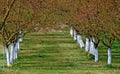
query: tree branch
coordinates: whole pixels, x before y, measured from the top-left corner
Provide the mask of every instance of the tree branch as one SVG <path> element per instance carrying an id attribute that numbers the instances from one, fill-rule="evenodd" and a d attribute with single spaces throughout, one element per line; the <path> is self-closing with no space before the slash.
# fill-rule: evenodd
<path id="1" fill-rule="evenodd" d="M 8 17 L 13 5 L 15 1 L 16 0 L 13 0 L 10 5 L 7 9 L 7 10 L 3 19 L 3 21 L 0 27 L 0 30 L 3 28 Z"/>

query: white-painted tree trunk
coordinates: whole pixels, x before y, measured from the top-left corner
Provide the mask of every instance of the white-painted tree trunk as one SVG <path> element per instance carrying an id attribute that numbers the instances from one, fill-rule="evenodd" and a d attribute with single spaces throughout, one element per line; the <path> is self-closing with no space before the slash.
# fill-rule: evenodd
<path id="1" fill-rule="evenodd" d="M 98 54 L 98 45 L 96 48 L 93 42 L 94 47 L 92 48 L 94 49 L 93 52 L 95 62 L 98 62 L 99 59 Z M 92 36 L 92 41 L 95 42 L 95 38 L 93 37 Z"/>
<path id="2" fill-rule="evenodd" d="M 20 42 L 18 38 L 17 44 L 17 48 L 19 51 L 20 47 Z"/>
<path id="3" fill-rule="evenodd" d="M 90 51 L 89 51 L 93 56 L 94 54 L 94 61 L 97 62 L 98 62 L 98 47 L 95 48 L 95 46 L 93 42 L 95 42 L 95 38 L 93 36 L 92 39 L 90 42 Z"/>
<path id="4" fill-rule="evenodd" d="M 15 60 L 17 55 L 17 43 L 14 43 L 14 55 L 13 59 Z"/>
<path id="5" fill-rule="evenodd" d="M 19 37 L 19 42 L 22 42 L 23 40 L 22 36 L 20 39 Z"/>
<path id="6" fill-rule="evenodd" d="M 94 53 L 94 58 L 95 62 L 98 62 L 98 48 L 99 47 L 95 48 Z"/>
<path id="7" fill-rule="evenodd" d="M 90 39 L 86 37 L 86 41 L 85 50 L 87 53 L 90 49 Z"/>
<path id="8" fill-rule="evenodd" d="M 11 43 L 11 47 L 10 58 L 10 63 L 12 64 L 14 60 L 14 45 L 15 44 Z"/>
<path id="9" fill-rule="evenodd" d="M 93 54 L 94 56 L 95 46 L 94 48 L 94 44 L 91 40 L 90 43 L 90 48 L 89 53 Z"/>
<path id="10" fill-rule="evenodd" d="M 111 48 L 108 48 L 108 65 L 112 64 L 112 53 Z"/>
<path id="11" fill-rule="evenodd" d="M 15 59 L 17 59 L 18 51 L 18 44 L 16 42 L 15 47 Z"/>
<path id="12" fill-rule="evenodd" d="M 13 53 L 13 60 L 17 59 L 15 58 L 16 54 L 16 43 L 14 43 L 13 50 L 14 50 Z"/>
<path id="13" fill-rule="evenodd" d="M 92 41 L 95 42 L 95 38 L 93 37 L 92 36 Z"/>
<path id="14" fill-rule="evenodd" d="M 15 59 L 19 58 L 18 57 L 18 52 L 20 47 L 20 43 L 19 40 L 18 40 L 15 45 Z"/>
<path id="15" fill-rule="evenodd" d="M 77 34 L 75 30 L 74 31 L 74 40 L 77 40 Z"/>
<path id="16" fill-rule="evenodd" d="M 70 29 L 70 34 L 72 38 L 73 36 L 73 31 L 74 31 L 72 27 Z"/>
<path id="17" fill-rule="evenodd" d="M 19 42 L 22 42 L 23 40 L 23 34 L 21 30 L 20 29 L 19 35 L 20 33 L 19 38 Z"/>
<path id="18" fill-rule="evenodd" d="M 17 59 L 17 47 L 15 45 L 15 59 Z"/>
<path id="19" fill-rule="evenodd" d="M 84 46 L 83 39 L 82 41 L 81 35 L 77 35 L 77 41 L 80 47 L 83 48 Z"/>
<path id="20" fill-rule="evenodd" d="M 10 56 L 9 51 L 7 46 L 5 46 L 5 50 L 7 62 L 7 66 L 8 66 L 12 65 L 10 63 Z"/>

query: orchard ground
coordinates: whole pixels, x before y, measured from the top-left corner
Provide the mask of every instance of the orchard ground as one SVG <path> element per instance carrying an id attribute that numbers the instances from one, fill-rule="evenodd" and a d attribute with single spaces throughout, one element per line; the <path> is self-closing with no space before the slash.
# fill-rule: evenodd
<path id="1" fill-rule="evenodd" d="M 69 31 L 68 29 L 63 32 L 58 32 L 43 34 L 36 32 L 31 33 L 25 36 L 23 41 L 21 44 L 20 53 L 19 51 L 19 56 L 18 61 L 17 59 L 12 67 L 6 67 L 6 62 L 5 55 L 3 55 L 3 49 L 1 45 L 0 48 L 0 70 L 0 74 L 119 74 L 120 72 L 120 46 L 118 40 L 115 41 L 113 45 L 112 52 L 112 66 L 105 65 L 107 64 L 107 48 L 100 44 L 99 49 L 99 62 L 95 63 L 93 58 L 92 57 L 90 58 L 87 57 L 84 49 L 81 49 L 78 45 L 76 40 L 75 42 L 71 36 L 70 37 Z M 3 69 L 3 65 L 5 65 L 4 67 Z"/>

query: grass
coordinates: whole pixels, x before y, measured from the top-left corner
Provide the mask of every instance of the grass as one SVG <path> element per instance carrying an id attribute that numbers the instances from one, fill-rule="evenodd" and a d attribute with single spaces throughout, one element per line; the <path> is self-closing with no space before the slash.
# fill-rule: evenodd
<path id="1" fill-rule="evenodd" d="M 113 62 L 111 66 L 107 65 L 106 66 L 107 60 L 107 50 L 104 46 L 100 45 L 99 50 L 99 62 L 95 63 L 93 59 L 88 59 L 86 55 L 85 50 L 80 48 L 79 47 L 76 41 L 74 41 L 72 37 L 71 38 L 68 32 L 61 33 L 63 32 L 57 32 L 55 33 L 46 34 L 32 33 L 28 34 L 24 39 L 24 40 L 21 44 L 21 48 L 19 53 L 19 57 L 18 60 L 15 61 L 13 66 L 9 68 L 5 66 L 5 68 L 3 71 L 1 67 L 1 69 L 0 74 L 119 74 L 120 72 L 120 53 L 119 55 L 120 49 L 119 51 L 120 46 L 119 46 L 117 41 L 114 43 L 112 51 L 113 51 Z M 2 50 L 0 50 L 0 62 L 1 62 L 0 66 L 2 67 L 2 63 L 5 62 L 5 58 L 4 61 L 2 57 L 3 55 Z"/>

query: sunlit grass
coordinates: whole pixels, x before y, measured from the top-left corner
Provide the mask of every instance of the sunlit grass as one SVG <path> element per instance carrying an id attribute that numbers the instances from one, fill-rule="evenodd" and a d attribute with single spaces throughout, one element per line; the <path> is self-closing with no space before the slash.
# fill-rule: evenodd
<path id="1" fill-rule="evenodd" d="M 111 66 L 106 65 L 107 63 L 107 48 L 100 44 L 99 49 L 99 62 L 95 63 L 94 60 L 95 59 L 88 59 L 86 55 L 85 50 L 80 48 L 77 43 L 78 42 L 74 41 L 72 37 L 71 38 L 68 32 L 63 33 L 61 32 L 57 32 L 55 33 L 47 34 L 31 33 L 26 36 L 25 36 L 24 40 L 21 44 L 21 47 L 18 60 L 16 60 L 13 66 L 9 68 L 7 67 L 6 66 L 4 71 L 1 71 L 1 73 L 6 74 L 119 74 L 120 72 L 120 57 L 119 50 L 120 46 L 119 46 L 117 41 L 115 42 L 112 50 L 113 52 L 113 57 L 112 62 L 113 62 Z M 0 56 L 2 56 L 2 52 L 0 52 Z M 3 60 L 1 59 L 0 59 L 1 62 Z M 0 66 L 2 66 L 1 64 Z"/>

